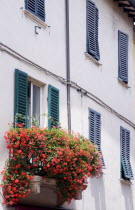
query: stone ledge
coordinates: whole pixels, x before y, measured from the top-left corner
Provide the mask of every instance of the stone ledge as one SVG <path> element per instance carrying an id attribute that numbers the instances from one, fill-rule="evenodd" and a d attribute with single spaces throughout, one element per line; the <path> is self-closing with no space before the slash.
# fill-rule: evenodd
<path id="1" fill-rule="evenodd" d="M 102 66 L 103 65 L 89 54 L 90 53 L 84 52 L 85 57 L 93 62 L 98 66 Z"/>
<path id="2" fill-rule="evenodd" d="M 27 10 L 23 10 L 23 12 L 27 18 L 31 19 L 33 21 L 38 25 L 43 28 L 49 27 L 46 23 L 33 14 Z"/>
<path id="3" fill-rule="evenodd" d="M 127 180 L 121 179 L 120 178 L 120 182 L 127 185 L 131 186 L 132 184 L 132 182 Z"/>
<path id="4" fill-rule="evenodd" d="M 122 79 L 118 78 L 118 81 L 121 85 L 122 83 L 122 87 L 123 86 L 126 88 L 130 88 L 132 87 L 128 86 L 129 85 L 125 83 Z"/>

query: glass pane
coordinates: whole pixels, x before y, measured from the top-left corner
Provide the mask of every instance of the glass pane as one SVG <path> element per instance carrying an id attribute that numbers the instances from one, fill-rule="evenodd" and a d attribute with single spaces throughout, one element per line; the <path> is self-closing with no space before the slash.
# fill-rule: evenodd
<path id="1" fill-rule="evenodd" d="M 33 117 L 36 118 L 36 122 L 37 120 L 36 125 L 38 125 L 40 124 L 40 87 L 39 87 L 35 85 L 33 85 Z"/>

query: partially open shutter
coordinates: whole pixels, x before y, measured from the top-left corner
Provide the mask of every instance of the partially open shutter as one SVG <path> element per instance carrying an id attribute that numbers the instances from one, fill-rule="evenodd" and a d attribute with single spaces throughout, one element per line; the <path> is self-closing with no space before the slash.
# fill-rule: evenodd
<path id="1" fill-rule="evenodd" d="M 25 126 L 27 126 L 27 118 L 26 120 L 27 114 L 28 98 L 28 75 L 25 73 L 21 71 L 16 69 L 15 72 L 15 87 L 14 104 L 14 108 L 15 122 L 18 123 L 25 123 Z M 17 114 L 20 114 L 20 117 L 17 117 Z"/>
<path id="2" fill-rule="evenodd" d="M 130 132 L 128 131 L 126 131 L 126 150 L 127 156 L 126 154 L 127 158 L 128 170 L 128 172 L 131 180 L 132 178 L 133 180 L 133 174 L 131 165 L 130 160 Z"/>
<path id="3" fill-rule="evenodd" d="M 95 114 L 93 110 L 89 110 L 89 138 L 92 143 L 96 143 L 94 142 L 95 140 Z"/>
<path id="4" fill-rule="evenodd" d="M 96 141 L 96 145 L 98 146 L 98 150 L 102 155 L 101 144 L 101 115 L 100 114 L 96 112 L 95 115 L 95 129 Z M 102 157 L 102 165 L 105 166 L 105 164 L 103 156 Z"/>
<path id="5" fill-rule="evenodd" d="M 95 56 L 96 52 L 96 48 L 95 37 L 95 4 L 88 0 L 87 5 L 87 24 L 88 40 L 88 53 L 89 53 Z"/>
<path id="6" fill-rule="evenodd" d="M 95 59 L 99 60 L 100 58 L 99 50 L 98 35 L 98 18 L 99 20 L 98 10 L 93 2 L 90 1 L 92 0 L 87 0 L 87 49 L 88 53 L 92 55 Z"/>
<path id="7" fill-rule="evenodd" d="M 89 109 L 89 138 L 91 142 L 98 146 L 98 150 L 102 155 L 101 144 L 101 115 L 97 112 L 91 109 Z M 105 163 L 103 157 L 102 158 L 102 165 L 105 166 Z"/>
<path id="8" fill-rule="evenodd" d="M 128 35 L 120 31 L 118 31 L 118 57 L 119 65 L 119 69 L 118 74 L 119 72 L 119 78 L 123 80 L 124 82 L 128 83 Z"/>
<path id="9" fill-rule="evenodd" d="M 98 24 L 99 20 L 98 22 L 99 17 L 98 13 L 98 9 L 96 7 L 95 12 L 95 40 L 96 52 L 95 57 L 98 61 L 100 58 L 99 46 L 98 37 Z"/>
<path id="10" fill-rule="evenodd" d="M 49 84 L 48 91 L 48 118 L 49 116 L 48 124 L 48 128 L 52 128 L 52 126 L 58 126 L 59 120 L 59 90 L 56 88 L 50 85 Z"/>
<path id="11" fill-rule="evenodd" d="M 120 138 L 121 136 L 121 164 L 122 170 L 124 174 L 124 177 L 121 178 L 124 178 L 133 179 L 133 175 L 130 161 L 130 133 L 126 128 L 125 130 L 122 126 L 120 131 L 121 133 Z"/>

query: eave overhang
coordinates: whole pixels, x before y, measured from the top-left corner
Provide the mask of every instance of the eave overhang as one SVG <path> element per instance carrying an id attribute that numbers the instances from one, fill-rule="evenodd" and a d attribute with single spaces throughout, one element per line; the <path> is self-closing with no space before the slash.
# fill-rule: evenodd
<path id="1" fill-rule="evenodd" d="M 115 0 L 113 1 L 118 2 L 118 6 L 121 8 L 123 8 L 124 12 L 128 14 L 128 17 L 133 19 L 133 22 L 135 22 L 135 0 Z"/>

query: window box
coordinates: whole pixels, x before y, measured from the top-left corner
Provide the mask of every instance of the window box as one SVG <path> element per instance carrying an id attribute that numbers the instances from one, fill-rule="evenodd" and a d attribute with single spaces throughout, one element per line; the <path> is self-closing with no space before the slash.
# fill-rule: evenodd
<path id="1" fill-rule="evenodd" d="M 54 179 L 43 179 L 43 177 L 39 176 L 35 176 L 31 179 L 30 184 L 30 191 L 31 191 L 29 195 L 25 198 L 21 198 L 19 202 L 21 204 L 26 205 L 30 205 L 44 207 L 44 206 L 53 207 L 59 206 L 63 205 L 65 201 L 64 200 L 60 200 L 57 195 L 56 190 L 57 189 L 56 180 Z"/>
<path id="2" fill-rule="evenodd" d="M 10 152 L 8 162 L 5 170 L 3 173 L 3 181 L 2 187 L 4 200 L 4 204 L 9 205 L 14 205 L 18 203 L 27 205 L 44 206 L 53 206 L 62 205 L 64 201 L 70 202 L 73 199 L 81 199 L 82 197 L 81 191 L 85 190 L 87 182 L 86 181 L 87 177 L 95 177 L 100 176 L 102 166 L 100 152 L 97 151 L 95 146 L 87 139 L 79 135 L 69 135 L 65 130 L 57 128 L 48 129 L 33 127 L 28 129 L 24 128 L 18 123 L 16 129 L 12 128 L 8 131 L 6 136 L 7 146 Z"/>

